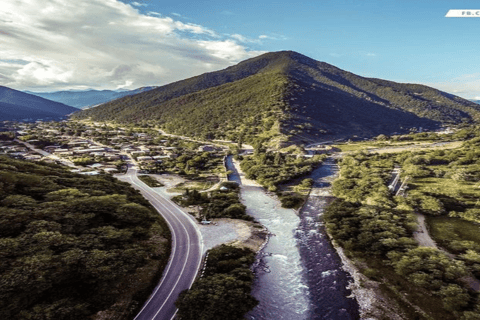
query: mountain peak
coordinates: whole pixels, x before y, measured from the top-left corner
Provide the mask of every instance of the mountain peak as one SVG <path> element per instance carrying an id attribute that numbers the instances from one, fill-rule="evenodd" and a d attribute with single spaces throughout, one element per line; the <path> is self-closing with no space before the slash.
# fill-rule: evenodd
<path id="1" fill-rule="evenodd" d="M 405 132 L 412 128 L 437 128 L 442 124 L 480 121 L 480 106 L 464 99 L 422 85 L 397 83 L 379 79 L 365 78 L 343 70 L 324 62 L 317 61 L 294 51 L 268 52 L 222 70 L 204 74 L 111 102 L 80 113 L 74 117 L 81 118 L 90 117 L 94 120 L 112 120 L 122 122 L 147 122 L 159 124 L 168 132 L 205 138 L 222 138 L 236 141 L 240 137 L 249 142 L 264 140 L 304 143 L 356 136 L 371 137 L 382 133 Z"/>

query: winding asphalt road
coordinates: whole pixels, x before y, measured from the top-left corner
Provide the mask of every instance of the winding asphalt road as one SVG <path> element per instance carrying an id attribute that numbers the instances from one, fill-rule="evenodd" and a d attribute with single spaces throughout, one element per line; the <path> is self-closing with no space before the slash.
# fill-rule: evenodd
<path id="1" fill-rule="evenodd" d="M 202 254 L 202 243 L 200 233 L 192 218 L 188 216 L 170 200 L 164 198 L 137 178 L 137 169 L 130 163 L 129 168 L 125 175 L 118 175 L 117 178 L 121 180 L 129 183 L 143 195 L 167 221 L 172 235 L 172 250 L 170 260 L 163 274 L 161 281 L 135 318 L 135 320 L 169 320 L 173 319 L 177 311 L 174 304 L 178 297 L 181 291 L 190 288 L 201 266 Z"/>

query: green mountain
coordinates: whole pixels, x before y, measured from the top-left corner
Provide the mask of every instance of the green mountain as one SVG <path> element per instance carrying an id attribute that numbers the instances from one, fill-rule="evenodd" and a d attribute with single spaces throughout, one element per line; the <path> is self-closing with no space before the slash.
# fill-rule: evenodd
<path id="1" fill-rule="evenodd" d="M 368 137 L 382 133 L 405 132 L 414 127 L 433 129 L 443 124 L 454 124 L 476 122 L 480 119 L 480 106 L 472 102 L 426 86 L 415 84 L 402 84 L 379 79 L 362 77 L 292 51 L 283 51 L 264 54 L 220 71 L 209 73 L 167 85 L 142 93 L 122 98 L 75 114 L 72 118 L 127 123 L 149 123 L 161 125 L 167 132 L 191 136 L 248 141 L 263 140 L 297 142 L 304 143 L 350 137 L 354 135 Z"/>
<path id="2" fill-rule="evenodd" d="M 57 119 L 79 110 L 77 108 L 71 107 L 64 104 L 52 101 L 6 87 L 0 86 L 0 121 L 5 120 L 37 119 L 44 119 L 48 118 Z"/>

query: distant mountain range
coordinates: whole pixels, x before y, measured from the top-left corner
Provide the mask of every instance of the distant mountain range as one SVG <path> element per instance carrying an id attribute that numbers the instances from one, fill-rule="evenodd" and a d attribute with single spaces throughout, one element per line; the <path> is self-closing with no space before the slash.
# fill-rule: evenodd
<path id="1" fill-rule="evenodd" d="M 480 104 L 480 100 L 469 100 L 475 103 Z"/>
<path id="2" fill-rule="evenodd" d="M 84 110 L 73 115 L 75 119 L 89 118 L 96 120 L 126 123 L 148 123 L 161 125 L 167 132 L 205 138 L 224 138 L 236 141 L 241 140 L 247 142 L 269 141 L 271 145 L 276 144 L 304 143 L 356 136 L 361 137 L 371 137 L 382 133 L 386 134 L 407 132 L 412 128 L 434 129 L 446 124 L 472 123 L 480 120 L 480 106 L 470 101 L 423 85 L 413 84 L 404 84 L 378 79 L 362 77 L 292 51 L 283 51 L 264 54 L 220 71 L 205 74 L 170 84 L 145 92 L 121 98 L 94 108 Z"/>
<path id="3" fill-rule="evenodd" d="M 34 92 L 26 91 L 26 93 L 32 94 L 46 99 L 62 103 L 73 107 L 80 108 L 80 109 L 101 104 L 116 99 L 129 95 L 135 94 L 153 89 L 154 87 L 143 87 L 133 90 L 101 90 L 67 91 L 45 92 Z"/>
<path id="4" fill-rule="evenodd" d="M 0 121 L 6 120 L 39 119 L 57 119 L 63 117 L 76 111 L 79 109 L 64 104 L 52 101 L 6 87 L 0 86 Z"/>

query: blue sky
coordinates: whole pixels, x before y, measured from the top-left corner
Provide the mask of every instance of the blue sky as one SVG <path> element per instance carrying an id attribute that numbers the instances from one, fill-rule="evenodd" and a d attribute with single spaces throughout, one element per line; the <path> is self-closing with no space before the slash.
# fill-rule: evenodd
<path id="1" fill-rule="evenodd" d="M 293 50 L 363 76 L 381 78 L 395 81 L 426 84 L 469 99 L 480 98 L 480 40 L 480 18 L 444 18 L 448 9 L 480 9 L 480 1 L 372 1 L 335 0 L 313 1 L 218 1 L 126 0 L 122 3 L 115 0 L 88 0 L 80 2 L 71 0 L 22 0 L 29 5 L 18 6 L 14 0 L 4 0 L 8 4 L 0 12 L 0 58 L 0 84 L 15 88 L 42 91 L 93 87 L 102 89 L 133 88 L 145 85 L 160 85 L 210 71 L 217 70 L 267 51 Z M 32 39 L 45 39 L 36 43 Z"/>

